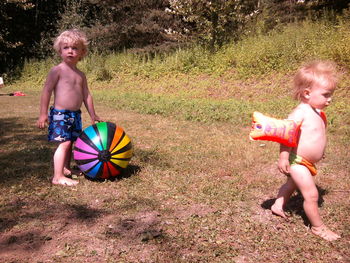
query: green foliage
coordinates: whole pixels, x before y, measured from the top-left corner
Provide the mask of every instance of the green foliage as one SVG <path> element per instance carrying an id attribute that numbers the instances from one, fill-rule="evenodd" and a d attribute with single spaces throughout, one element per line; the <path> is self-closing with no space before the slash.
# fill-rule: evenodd
<path id="1" fill-rule="evenodd" d="M 220 0 L 211 1 L 155 0 L 149 1 L 127 0 L 117 1 L 105 0 L 101 1 L 91 0 L 60 0 L 56 1 L 38 0 L 7 0 L 0 2 L 0 21 L 1 25 L 0 34 L 0 73 L 9 72 L 21 67 L 26 59 L 30 58 L 41 59 L 52 55 L 52 40 L 60 31 L 75 27 L 82 28 L 87 34 L 91 42 L 91 49 L 99 52 L 108 53 L 127 49 L 132 52 L 155 55 L 166 52 L 173 51 L 180 46 L 185 46 L 194 41 L 216 51 L 232 39 L 241 39 L 244 32 L 266 33 L 273 29 L 294 21 L 303 21 L 307 18 L 316 21 L 326 15 L 328 20 L 335 21 L 337 15 L 346 8 L 348 1 L 315 1 L 311 0 L 302 2 L 285 0 L 281 1 L 273 0 L 226 1 Z M 191 58 L 190 62 L 199 62 Z M 107 75 L 105 70 L 102 75 Z"/>
<path id="2" fill-rule="evenodd" d="M 225 76 L 234 79 L 254 79 L 278 74 L 289 74 L 307 60 L 319 58 L 335 60 L 341 66 L 348 67 L 350 62 L 350 51 L 347 44 L 350 40 L 349 23 L 340 19 L 337 25 L 325 22 L 313 22 L 309 21 L 290 25 L 265 35 L 248 36 L 241 41 L 224 46 L 219 52 L 212 53 L 198 46 L 185 49 L 179 49 L 171 53 L 161 53 L 152 55 L 131 53 L 127 51 L 102 55 L 98 53 L 92 52 L 78 65 L 88 76 L 91 88 L 97 100 L 102 101 L 113 107 L 120 109 L 158 115 L 170 116 L 176 118 L 204 122 L 210 122 L 214 121 L 229 122 L 239 126 L 246 125 L 250 122 L 251 113 L 255 110 L 279 117 L 285 116 L 292 108 L 295 102 L 288 96 L 278 96 L 284 90 L 275 87 L 265 91 L 275 93 L 279 100 L 255 94 L 263 100 L 259 101 L 254 99 L 254 94 L 259 88 L 252 92 L 252 99 L 246 100 L 249 96 L 218 99 L 209 98 L 204 95 L 199 98 L 195 97 L 211 88 L 215 89 L 218 83 L 214 83 L 212 78 L 206 83 L 202 81 L 195 83 L 189 83 L 185 81 L 176 81 L 176 77 L 193 76 L 207 74 L 216 77 Z M 50 67 L 56 62 L 49 58 L 45 63 L 38 61 L 26 62 L 22 78 L 38 84 L 42 82 Z M 332 113 L 333 122 L 339 124 L 343 120 L 349 118 L 346 114 L 350 110 L 340 102 L 335 104 L 340 114 Z M 244 94 L 249 93 L 243 87 L 237 89 Z M 196 80 L 192 77 L 188 77 L 189 81 Z M 344 129 L 344 133 L 349 133 L 348 129 Z M 259 83 L 264 86 L 270 84 Z M 171 81 L 171 85 L 166 82 Z M 95 87 L 105 87 L 96 89 Z"/>
<path id="3" fill-rule="evenodd" d="M 104 120 L 114 122 L 122 126 L 133 141 L 134 155 L 125 175 L 118 180 L 99 183 L 87 180 L 80 176 L 75 178 L 79 183 L 78 188 L 51 187 L 52 171 L 52 155 L 56 146 L 45 142 L 45 132 L 33 126 L 37 114 L 39 93 L 48 70 L 59 61 L 50 57 L 44 61 L 30 60 L 25 62 L 20 81 L 3 89 L 4 93 L 19 89 L 26 93 L 25 97 L 1 97 L 0 133 L 2 140 L 0 164 L 4 169 L 0 177 L 3 239 L 8 249 L 5 260 L 20 262 L 63 262 L 72 258 L 76 262 L 140 262 L 268 262 L 272 263 L 287 262 L 341 262 L 349 258 L 349 226 L 345 219 L 350 217 L 348 197 L 350 182 L 348 174 L 350 166 L 350 131 L 349 76 L 345 75 L 335 93 L 331 106 L 327 108 L 328 126 L 328 143 L 325 161 L 318 166 L 320 174 L 317 178 L 321 201 L 326 198 L 327 204 L 320 207 L 325 222 L 343 237 L 336 242 L 330 243 L 317 238 L 307 231 L 300 194 L 293 195 L 286 209 L 292 215 L 287 223 L 273 216 L 269 210 L 272 200 L 271 193 L 275 193 L 283 179 L 278 173 L 275 160 L 278 156 L 278 144 L 271 142 L 253 142 L 248 139 L 252 111 L 259 111 L 275 117 L 284 118 L 296 104 L 288 93 L 291 76 L 297 66 L 307 60 L 317 58 L 333 59 L 346 70 L 350 66 L 349 20 L 342 16 L 337 24 L 307 21 L 278 28 L 266 35 L 261 32 L 224 46 L 214 54 L 199 46 L 178 49 L 168 53 L 134 53 L 127 51 L 102 54 L 93 51 L 77 65 L 86 74 L 99 116 Z M 90 123 L 83 107 L 84 126 Z M 18 246 L 38 249 L 23 249 L 18 254 Z M 66 234 L 62 240 L 62 226 Z"/>
<path id="4" fill-rule="evenodd" d="M 43 36 L 47 36 L 48 32 L 55 31 L 55 24 L 57 21 L 57 16 L 59 11 L 62 6 L 62 0 L 58 1 L 36 0 L 7 0 L 3 1 L 0 1 L 0 22 L 1 26 L 0 33 L 0 74 L 7 72 L 13 77 L 14 72 L 22 67 L 25 60 L 31 58 L 38 58 L 43 56 L 43 50 L 39 44 Z"/>
<path id="5" fill-rule="evenodd" d="M 259 34 L 261 35 L 248 36 L 243 40 L 226 45 L 216 53 L 213 54 L 198 46 L 186 49 L 179 49 L 172 53 L 168 54 L 160 54 L 152 57 L 132 55 L 125 53 L 114 58 L 108 58 L 116 61 L 120 60 L 124 63 L 122 67 L 119 67 L 123 72 L 140 76 L 155 77 L 165 74 L 180 72 L 181 73 L 195 73 L 222 74 L 230 69 L 236 71 L 236 77 L 249 77 L 278 72 L 286 72 L 293 70 L 305 61 L 315 59 L 331 59 L 344 66 L 348 66 L 350 61 L 350 49 L 348 44 L 350 39 L 350 33 L 348 29 L 349 24 L 344 22 L 338 25 L 325 22 L 315 22 L 307 21 L 302 23 L 291 24 L 281 29 L 273 31 L 267 35 Z M 125 61 L 132 62 L 129 66 L 125 65 Z M 118 68 L 113 68 L 112 71 L 118 73 Z"/>
<path id="6" fill-rule="evenodd" d="M 128 0 L 116 1 L 104 0 L 102 1 L 93 1 L 95 7 L 96 21 L 86 30 L 92 41 L 93 48 L 99 51 L 105 52 L 118 51 L 125 49 L 132 49 L 137 52 L 154 52 L 162 50 L 168 50 L 178 45 L 178 35 L 174 33 L 178 26 L 178 21 L 170 14 L 165 11 L 168 4 L 168 0 L 156 0 L 148 1 Z"/>
<path id="7" fill-rule="evenodd" d="M 88 11 L 86 6 L 84 6 L 84 0 L 66 0 L 66 4 L 64 10 L 60 13 L 60 17 L 58 25 L 58 32 L 61 32 L 68 29 L 75 28 L 81 28 L 85 26 L 86 19 L 87 17 L 87 13 Z"/>
<path id="8" fill-rule="evenodd" d="M 326 20 L 317 22 L 307 21 L 300 23 L 296 23 L 277 29 L 267 34 L 248 35 L 242 40 L 225 45 L 217 53 L 212 53 L 198 45 L 187 48 L 179 48 L 173 52 L 163 53 L 133 53 L 126 51 L 115 53 L 103 54 L 92 52 L 78 65 L 95 81 L 108 81 L 115 77 L 128 76 L 156 79 L 168 75 L 185 74 L 209 74 L 220 75 L 230 71 L 233 78 L 245 78 L 258 77 L 265 74 L 271 74 L 275 72 L 288 72 L 293 70 L 305 61 L 315 59 L 330 59 L 345 67 L 349 66 L 350 60 L 350 33 L 348 29 L 350 24 L 347 19 L 339 18 L 337 24 L 327 22 Z M 26 68 L 22 74 L 26 75 Z"/>
<path id="9" fill-rule="evenodd" d="M 25 0 L 23 1 L 16 0 L 14 1 L 0 1 L 0 22 L 1 26 L 0 31 L 0 74 L 7 72 L 9 69 L 13 69 L 14 65 L 15 64 L 13 60 L 18 61 L 22 54 L 15 54 L 23 52 L 23 46 L 27 40 L 21 34 L 23 29 L 17 27 L 19 26 L 15 23 L 14 14 L 22 16 L 23 21 L 27 21 L 28 17 L 24 14 L 27 14 L 29 10 L 33 8 L 33 6 L 30 2 Z M 19 31 L 10 30 L 11 26 Z M 11 52 L 13 55 L 11 56 Z"/>
<path id="10" fill-rule="evenodd" d="M 22 79 L 23 79 L 32 83 L 36 85 L 44 84 L 43 83 L 47 74 L 52 66 L 54 66 L 56 61 L 51 58 L 49 58 L 43 61 L 41 60 L 30 60 L 25 61 L 22 71 Z"/>
<path id="11" fill-rule="evenodd" d="M 239 33 L 239 29 L 245 24 L 247 19 L 251 19 L 249 15 L 253 13 L 256 7 L 255 1 L 240 1 L 232 0 L 226 1 L 222 0 L 212 1 L 203 1 L 197 0 L 193 1 L 179 0 L 170 0 L 170 7 L 169 11 L 181 17 L 187 25 L 186 28 L 187 32 L 199 38 L 202 42 L 210 47 L 210 50 L 214 51 L 215 47 L 220 47 L 229 39 L 233 39 Z"/>

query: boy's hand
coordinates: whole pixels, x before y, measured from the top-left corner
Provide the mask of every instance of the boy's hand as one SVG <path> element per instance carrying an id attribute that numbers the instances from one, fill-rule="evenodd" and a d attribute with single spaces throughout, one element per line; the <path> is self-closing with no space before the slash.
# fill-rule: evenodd
<path id="1" fill-rule="evenodd" d="M 40 116 L 37 122 L 37 127 L 42 129 L 45 128 L 46 123 L 48 123 L 48 119 L 47 115 L 43 116 Z"/>
<path id="2" fill-rule="evenodd" d="M 280 158 L 278 164 L 278 168 L 281 173 L 288 175 L 290 172 L 290 165 L 289 160 L 284 158 Z"/>
<path id="3" fill-rule="evenodd" d="M 95 124 L 97 122 L 101 122 L 102 121 L 98 115 L 93 115 L 95 116 L 91 116 L 92 125 L 93 124 Z"/>

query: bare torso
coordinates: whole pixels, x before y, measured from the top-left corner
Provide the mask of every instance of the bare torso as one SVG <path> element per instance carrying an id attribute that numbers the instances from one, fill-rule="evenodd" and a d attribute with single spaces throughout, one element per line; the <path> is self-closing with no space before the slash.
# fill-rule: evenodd
<path id="1" fill-rule="evenodd" d="M 76 68 L 73 68 L 64 63 L 58 65 L 53 69 L 58 71 L 58 76 L 57 81 L 54 88 L 54 107 L 57 109 L 65 109 L 73 111 L 79 110 L 83 102 L 84 94 L 84 88 L 86 85 L 86 79 L 84 74 Z"/>
<path id="2" fill-rule="evenodd" d="M 302 119 L 301 131 L 298 146 L 292 149 L 292 151 L 309 161 L 315 163 L 319 161 L 323 157 L 326 145 L 326 125 L 319 113 L 308 104 L 302 103 L 296 107 L 294 111 L 290 114 L 289 118 L 297 121 Z"/>

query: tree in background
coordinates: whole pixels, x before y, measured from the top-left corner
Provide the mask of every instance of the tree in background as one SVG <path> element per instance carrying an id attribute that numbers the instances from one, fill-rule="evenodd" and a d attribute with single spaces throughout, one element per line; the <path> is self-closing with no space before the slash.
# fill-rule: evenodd
<path id="1" fill-rule="evenodd" d="M 4 74 L 8 72 L 13 71 L 17 68 L 21 67 L 25 59 L 38 57 L 40 50 L 37 45 L 40 41 L 42 32 L 49 32 L 55 29 L 56 23 L 57 15 L 62 5 L 62 1 L 34 0 L 2 0 L 0 3 L 0 22 L 1 26 L 0 31 L 0 74 Z"/>
<path id="2" fill-rule="evenodd" d="M 302 21 L 306 19 L 311 19 L 315 20 L 320 18 L 326 14 L 329 14 L 328 19 L 335 19 L 337 14 L 341 14 L 343 10 L 347 8 L 350 2 L 349 0 L 280 0 L 259 0 L 259 6 L 258 10 L 259 15 L 255 18 L 260 21 L 260 32 L 265 33 L 273 29 L 278 26 L 293 22 Z"/>
<path id="3" fill-rule="evenodd" d="M 219 47 L 229 40 L 237 38 L 241 29 L 248 19 L 255 15 L 254 11 L 256 10 L 259 1 L 249 0 L 214 0 L 210 1 L 192 0 L 169 0 L 170 4 L 169 12 L 180 16 L 187 26 L 184 30 L 188 32 L 189 34 L 194 35 L 203 43 L 209 46 L 212 51 L 214 51 L 215 47 Z"/>
<path id="4" fill-rule="evenodd" d="M 105 51 L 129 49 L 140 51 L 159 51 L 166 50 L 177 45 L 179 40 L 178 36 L 174 34 L 170 34 L 167 30 L 177 28 L 179 23 L 172 14 L 165 11 L 169 6 L 168 0 L 123 0 L 119 1 L 103 0 L 100 1 L 89 1 L 95 3 L 98 8 L 97 12 L 99 13 L 98 18 L 93 26 L 88 29 L 93 48 L 94 47 L 101 51 Z"/>
<path id="5" fill-rule="evenodd" d="M 15 60 L 22 56 L 22 52 L 18 52 L 15 54 L 16 50 L 23 49 L 26 43 L 25 36 L 21 35 L 21 25 L 16 22 L 15 17 L 34 7 L 29 1 L 10 1 L 6 0 L 0 2 L 0 25 L 1 23 L 0 32 L 0 73 L 5 73 L 9 67 L 9 65 L 13 65 Z M 26 21 L 27 17 L 22 17 L 23 21 Z"/>
<path id="6" fill-rule="evenodd" d="M 256 33 L 258 28 L 260 33 L 265 33 L 278 25 L 308 18 L 317 19 L 328 9 L 334 17 L 347 7 L 350 0 L 205 0 L 72 0 L 1 0 L 0 5 L 0 75 L 21 66 L 25 59 L 36 58 L 44 58 L 52 54 L 52 39 L 62 30 L 74 27 L 78 27 L 86 31 L 91 41 L 92 49 L 101 52 L 117 51 L 127 49 L 135 51 L 152 52 L 165 51 L 191 41 L 195 41 L 208 46 L 213 52 L 226 42 L 238 39 L 246 29 L 248 21 L 250 33 Z"/>
<path id="7" fill-rule="evenodd" d="M 38 57 L 43 58 L 55 54 L 52 47 L 53 43 L 53 39 L 60 33 L 68 29 L 76 28 L 85 30 L 89 28 L 95 24 L 98 19 L 96 16 L 99 14 L 95 4 L 88 0 L 60 0 L 60 4 L 55 17 L 55 22 L 52 27 L 51 30 L 43 31 L 41 33 L 40 41 L 37 46 Z"/>

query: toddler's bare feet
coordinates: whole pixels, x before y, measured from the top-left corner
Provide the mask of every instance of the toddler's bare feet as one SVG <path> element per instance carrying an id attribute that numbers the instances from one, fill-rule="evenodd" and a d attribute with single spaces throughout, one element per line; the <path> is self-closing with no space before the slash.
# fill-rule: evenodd
<path id="1" fill-rule="evenodd" d="M 278 205 L 275 204 L 271 206 L 271 210 L 273 214 L 280 216 L 285 219 L 287 219 L 288 218 L 284 212 L 285 211 L 281 208 L 276 206 Z"/>
<path id="2" fill-rule="evenodd" d="M 55 178 L 52 179 L 52 183 L 57 185 L 74 186 L 78 184 L 80 182 L 71 179 L 64 176 L 63 177 Z"/>
<path id="3" fill-rule="evenodd" d="M 72 175 L 82 176 L 83 175 L 81 171 L 80 172 L 79 168 L 75 167 L 71 168 L 73 169 L 67 168 L 65 166 L 64 171 L 64 175 L 68 177 L 72 177 Z"/>
<path id="4" fill-rule="evenodd" d="M 71 176 L 72 174 L 71 170 L 67 168 L 64 168 L 64 175 L 67 176 Z"/>
<path id="5" fill-rule="evenodd" d="M 339 239 L 341 236 L 332 231 L 327 227 L 323 224 L 322 226 L 316 227 L 312 226 L 311 229 L 312 233 L 328 241 L 333 241 Z"/>

